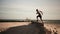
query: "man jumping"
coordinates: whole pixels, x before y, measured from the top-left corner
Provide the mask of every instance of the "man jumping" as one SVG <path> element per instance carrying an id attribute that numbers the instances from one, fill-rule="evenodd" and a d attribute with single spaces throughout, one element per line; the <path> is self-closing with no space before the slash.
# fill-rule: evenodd
<path id="1" fill-rule="evenodd" d="M 36 18 L 37 18 L 37 22 L 38 21 L 38 17 L 39 17 L 43 24 L 42 17 L 43 14 L 42 11 L 40 11 L 37 9 L 36 8 L 37 13 L 35 14 L 38 14 Z"/>

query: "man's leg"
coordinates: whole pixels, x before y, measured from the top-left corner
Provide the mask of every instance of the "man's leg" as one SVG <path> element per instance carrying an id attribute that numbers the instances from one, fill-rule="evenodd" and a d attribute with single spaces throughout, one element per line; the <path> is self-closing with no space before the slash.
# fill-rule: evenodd
<path id="1" fill-rule="evenodd" d="M 42 22 L 43 24 L 43 22 L 42 18 L 40 18 Z"/>
<path id="2" fill-rule="evenodd" d="M 38 16 L 36 17 L 37 19 L 38 22 Z"/>
<path id="3" fill-rule="evenodd" d="M 41 17 L 40 18 L 40 19 L 44 27 L 44 23 Z"/>
<path id="4" fill-rule="evenodd" d="M 40 20 L 42 21 L 43 24 L 42 16 L 40 16 Z"/>

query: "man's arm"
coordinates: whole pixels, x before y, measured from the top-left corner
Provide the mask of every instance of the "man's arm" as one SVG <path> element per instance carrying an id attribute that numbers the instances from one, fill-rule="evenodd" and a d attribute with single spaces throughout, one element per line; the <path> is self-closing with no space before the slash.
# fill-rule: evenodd
<path id="1" fill-rule="evenodd" d="M 43 13 L 44 12 L 40 11 L 42 14 L 43 16 Z"/>

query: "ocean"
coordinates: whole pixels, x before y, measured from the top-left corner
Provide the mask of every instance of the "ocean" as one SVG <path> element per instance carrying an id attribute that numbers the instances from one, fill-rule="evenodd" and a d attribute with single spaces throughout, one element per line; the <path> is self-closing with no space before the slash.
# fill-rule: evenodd
<path id="1" fill-rule="evenodd" d="M 6 23 L 11 22 L 26 22 L 35 21 L 37 20 L 21 20 L 23 19 L 19 20 L 15 19 L 16 20 L 10 20 L 6 19 L 8 20 L 4 19 L 5 20 L 0 19 L 0 23 L 8 22 Z M 60 24 L 60 20 L 43 20 L 44 23 L 53 23 Z"/>
<path id="2" fill-rule="evenodd" d="M 44 20 L 44 23 L 51 23 L 60 24 L 60 20 Z"/>

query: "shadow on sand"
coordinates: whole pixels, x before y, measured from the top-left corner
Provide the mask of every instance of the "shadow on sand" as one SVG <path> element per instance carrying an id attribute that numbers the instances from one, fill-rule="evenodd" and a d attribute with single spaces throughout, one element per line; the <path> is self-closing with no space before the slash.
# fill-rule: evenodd
<path id="1" fill-rule="evenodd" d="M 44 29 L 44 24 L 40 23 L 36 21 L 37 22 L 33 21 L 30 21 L 32 22 L 28 25 L 20 26 L 10 28 L 5 31 L 0 33 L 1 34 L 46 34 L 45 27 Z"/>

